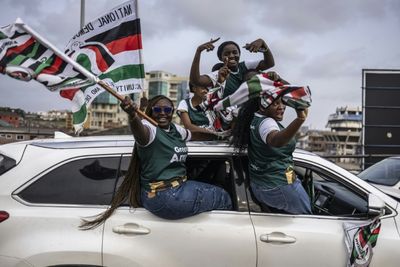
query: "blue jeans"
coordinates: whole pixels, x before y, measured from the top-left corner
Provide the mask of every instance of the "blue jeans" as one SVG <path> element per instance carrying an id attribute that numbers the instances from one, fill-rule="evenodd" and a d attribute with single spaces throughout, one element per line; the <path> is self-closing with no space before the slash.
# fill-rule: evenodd
<path id="1" fill-rule="evenodd" d="M 148 191 L 142 189 L 141 194 L 142 203 L 145 208 L 154 214 L 162 218 L 169 219 L 179 219 L 195 215 L 205 211 L 216 210 L 223 210 L 232 209 L 232 204 L 229 194 L 224 189 L 210 184 L 190 180 L 177 187 L 172 187 L 165 190 L 158 191 L 154 197 L 148 198 Z"/>
<path id="2" fill-rule="evenodd" d="M 257 200 L 271 207 L 285 211 L 291 214 L 311 214 L 310 200 L 299 179 L 295 179 L 295 181 L 291 184 L 280 186 L 273 188 L 264 188 L 257 185 L 251 182 L 251 188 L 253 193 Z"/>

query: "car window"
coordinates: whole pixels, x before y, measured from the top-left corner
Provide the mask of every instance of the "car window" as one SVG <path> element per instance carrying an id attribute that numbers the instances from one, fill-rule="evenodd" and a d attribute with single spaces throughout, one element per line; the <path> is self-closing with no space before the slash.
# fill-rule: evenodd
<path id="1" fill-rule="evenodd" d="M 371 166 L 357 175 L 363 180 L 377 184 L 389 186 L 393 186 L 400 181 L 400 158 L 387 158 Z"/>
<path id="2" fill-rule="evenodd" d="M 0 154 L 0 175 L 1 175 L 9 170 L 15 166 L 16 166 L 16 161 L 13 159 L 4 155 Z"/>
<path id="3" fill-rule="evenodd" d="M 295 171 L 298 179 L 300 179 L 304 188 L 309 196 L 313 214 L 316 215 L 354 217 L 367 217 L 368 207 L 367 195 L 339 182 L 341 179 L 335 174 L 306 163 L 300 162 L 295 162 Z M 279 212 L 274 209 L 258 202 L 249 187 L 248 193 L 249 193 L 251 201 L 249 200 L 250 210 L 256 212 L 261 212 L 272 213 Z M 242 160 L 244 164 L 248 162 L 247 158 L 243 157 Z M 246 168 L 246 179 L 248 182 L 248 168 Z"/>
<path id="4" fill-rule="evenodd" d="M 233 182 L 232 166 L 231 159 L 227 157 L 194 156 L 189 155 L 186 161 L 187 176 L 189 180 L 195 180 L 200 182 L 212 184 L 223 188 L 229 193 L 231 197 L 236 196 L 236 191 Z M 116 184 L 116 189 L 120 186 L 123 180 L 124 176 L 128 171 L 129 165 L 131 159 L 130 155 L 122 157 L 119 177 Z M 124 202 L 123 206 L 129 206 L 129 201 L 128 199 Z M 236 204 L 233 200 L 233 204 L 235 211 L 237 208 Z M 238 199 L 236 197 L 231 199 Z"/>
<path id="5" fill-rule="evenodd" d="M 88 158 L 71 161 L 55 168 L 41 177 L 22 191 L 19 195 L 22 199 L 32 203 L 61 204 L 82 204 L 107 205 L 110 203 L 116 182 L 117 174 L 120 174 L 119 167 L 120 161 L 120 157 L 100 157 L 98 158 Z"/>
<path id="6" fill-rule="evenodd" d="M 187 176 L 189 180 L 194 180 L 215 185 L 224 188 L 230 195 L 232 199 L 236 199 L 238 198 L 234 183 L 233 181 L 235 177 L 230 157 L 225 157 L 221 156 L 217 157 L 203 156 L 197 156 L 189 155 L 186 161 L 187 172 Z M 120 177 L 117 182 L 116 189 L 122 184 L 124 174 L 126 174 L 128 170 L 131 157 L 127 156 L 124 156 L 121 161 Z M 235 210 L 239 209 L 234 200 L 233 205 Z M 129 205 L 128 199 L 123 205 Z"/>
<path id="7" fill-rule="evenodd" d="M 241 204 L 246 197 L 242 195 L 237 190 L 239 186 L 235 181 L 238 177 L 237 170 L 234 169 L 238 167 L 233 165 L 233 161 L 230 157 L 226 157 L 220 156 L 221 157 L 203 156 L 189 156 L 186 161 L 187 171 L 187 175 L 189 180 L 194 180 L 215 185 L 224 189 L 227 191 L 231 198 L 234 211 L 235 210 L 242 210 Z M 247 209 L 247 204 L 245 208 Z"/>
<path id="8" fill-rule="evenodd" d="M 128 172 L 129 167 L 131 159 L 131 156 L 123 156 L 121 159 L 120 167 L 118 175 L 114 188 L 114 195 L 116 191 L 122 183 L 123 180 Z M 126 199 L 122 206 L 129 206 L 129 199 Z"/>
<path id="9" fill-rule="evenodd" d="M 312 210 L 313 214 L 318 215 L 349 217 L 363 217 L 367 216 L 368 210 L 368 204 L 367 195 L 360 192 L 339 182 L 340 178 L 333 173 L 320 169 L 317 167 L 299 163 L 294 167 L 298 178 L 302 181 L 302 184 L 310 198 Z"/>

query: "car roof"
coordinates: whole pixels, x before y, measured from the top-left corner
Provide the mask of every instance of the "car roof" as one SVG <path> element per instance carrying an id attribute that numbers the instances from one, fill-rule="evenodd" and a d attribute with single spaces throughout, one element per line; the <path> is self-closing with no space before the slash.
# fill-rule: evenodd
<path id="1" fill-rule="evenodd" d="M 74 149 L 97 148 L 134 147 L 134 139 L 132 135 L 110 135 L 108 136 L 96 136 L 74 137 L 69 137 L 41 139 L 17 142 L 3 145 L 0 146 L 0 152 L 18 161 L 22 156 L 24 151 L 27 146 L 32 146 L 50 149 Z M 195 152 L 204 153 L 208 152 L 234 153 L 236 152 L 234 147 L 230 146 L 228 142 L 216 141 L 190 141 L 186 143 L 191 152 Z M 312 156 L 317 156 L 316 154 L 300 149 L 296 149 L 295 154 L 300 154 Z"/>

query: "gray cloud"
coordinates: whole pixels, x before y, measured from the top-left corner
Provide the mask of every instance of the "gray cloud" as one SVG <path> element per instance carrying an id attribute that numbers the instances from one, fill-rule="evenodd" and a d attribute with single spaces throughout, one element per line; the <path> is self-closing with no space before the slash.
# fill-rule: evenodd
<path id="1" fill-rule="evenodd" d="M 360 66 L 354 62 L 359 62 L 362 58 L 362 53 L 361 49 L 355 48 L 343 52 L 333 51 L 319 56 L 313 57 L 307 62 L 304 65 L 301 69 L 301 75 L 305 77 L 309 77 L 311 79 L 331 79 L 338 76 L 345 77 L 352 77 L 360 73 Z"/>
<path id="2" fill-rule="evenodd" d="M 145 10 L 142 7 L 141 12 L 144 30 L 148 30 L 150 36 L 161 33 L 168 34 L 185 29 L 194 29 L 205 32 L 211 35 L 234 34 L 248 30 L 250 26 L 246 24 L 242 14 L 246 14 L 249 10 L 249 6 L 246 1 L 241 0 L 237 1 L 221 0 L 217 1 L 211 0 L 196 1 L 176 0 L 168 1 L 150 1 L 150 3 L 142 3 L 149 6 Z"/>
<path id="3" fill-rule="evenodd" d="M 304 35 L 305 33 L 316 34 L 329 32 L 346 26 L 357 20 L 361 19 L 378 20 L 387 14 L 385 2 L 388 1 L 360 0 L 349 1 L 345 0 L 330 1 L 308 0 L 304 1 L 288 0 L 282 1 L 276 0 L 266 2 L 260 0 L 251 2 L 255 10 L 259 20 L 264 20 L 266 24 L 274 26 L 278 28 L 284 33 L 296 35 L 299 34 Z"/>

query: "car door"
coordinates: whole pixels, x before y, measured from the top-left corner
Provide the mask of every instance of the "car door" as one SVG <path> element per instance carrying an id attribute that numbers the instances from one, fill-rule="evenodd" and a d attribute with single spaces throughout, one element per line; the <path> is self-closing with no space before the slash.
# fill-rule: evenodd
<path id="1" fill-rule="evenodd" d="M 131 209 L 127 207 L 120 207 L 115 214 L 106 221 L 104 231 L 103 258 L 105 266 L 172 266 L 176 267 L 183 266 L 227 266 L 231 267 L 240 266 L 256 266 L 256 246 L 254 238 L 254 232 L 248 211 L 239 211 L 237 203 L 235 210 L 225 211 L 211 211 L 187 218 L 178 220 L 165 220 L 153 215 L 143 208 Z M 226 168 L 226 174 L 229 179 L 235 179 L 236 174 L 229 159 L 223 159 L 222 171 Z M 126 157 L 123 162 L 122 170 L 127 170 L 130 158 Z M 209 157 L 199 157 L 200 161 L 213 164 Z M 197 170 L 189 171 L 189 175 L 202 172 Z M 192 165 L 200 168 L 202 162 L 198 162 Z M 241 200 L 236 195 L 234 201 Z"/>
<path id="2" fill-rule="evenodd" d="M 304 164 L 296 167 L 296 172 L 304 182 L 304 186 L 310 194 L 313 208 L 313 215 L 300 215 L 278 214 L 267 211 L 252 211 L 251 216 L 255 229 L 258 252 L 258 267 L 270 266 L 345 266 L 348 258 L 343 227 L 344 223 L 361 223 L 366 221 L 368 205 L 367 195 L 349 186 L 339 183 L 340 178 L 328 171 Z M 381 219 L 382 225 L 378 241 L 378 245 L 374 250 L 374 257 L 370 266 L 392 266 L 394 261 L 392 255 L 397 253 L 391 246 L 397 246 L 399 238 L 393 218 L 394 214 L 388 214 Z M 307 181 L 311 182 L 313 186 L 308 186 Z M 391 256 L 392 260 L 387 261 Z"/>
<path id="3" fill-rule="evenodd" d="M 121 155 L 100 155 L 98 156 L 78 157 L 61 162 L 40 174 L 15 192 L 13 198 L 17 200 L 13 202 L 10 229 L 2 238 L 8 242 L 1 242 L 0 250 L 9 255 L 14 255 L 35 266 L 84 266 L 102 266 L 101 248 L 102 242 L 102 227 L 87 231 L 80 230 L 79 226 L 85 217 L 98 214 L 104 210 L 104 205 L 108 205 L 111 200 Z M 41 163 L 46 160 L 42 159 Z"/>

